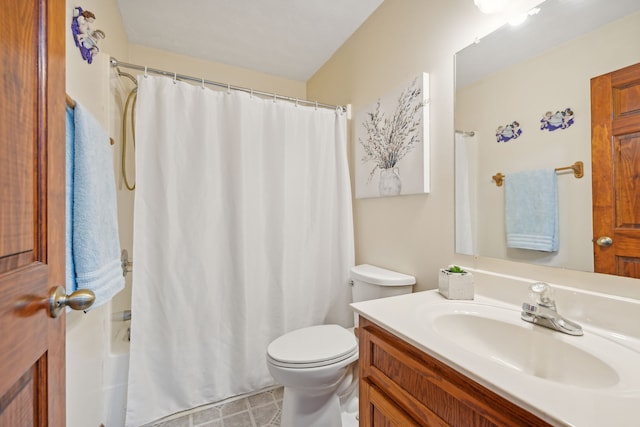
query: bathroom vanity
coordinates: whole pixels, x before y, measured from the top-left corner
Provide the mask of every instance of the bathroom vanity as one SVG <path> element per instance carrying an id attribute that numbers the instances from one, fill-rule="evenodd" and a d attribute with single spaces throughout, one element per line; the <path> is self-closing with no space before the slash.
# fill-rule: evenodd
<path id="1" fill-rule="evenodd" d="M 510 283 L 499 292 L 506 296 L 516 295 L 515 300 L 495 298 L 494 288 L 500 280 L 494 275 L 486 285 L 476 286 L 476 295 L 473 301 L 447 300 L 435 290 L 351 304 L 359 315 L 360 375 L 360 426 L 570 426 L 593 427 L 606 425 L 637 426 L 637 409 L 640 405 L 640 329 L 631 321 L 640 309 L 640 302 L 557 286 L 559 313 L 583 326 L 584 336 L 573 336 L 521 320 L 522 304 L 526 299 L 529 283 L 503 279 Z M 476 270 L 474 276 L 484 282 L 483 274 Z"/>
<path id="2" fill-rule="evenodd" d="M 550 426 L 546 422 L 474 381 L 366 319 L 361 317 L 359 330 L 360 344 L 360 421 L 362 426 L 499 426 Z"/>

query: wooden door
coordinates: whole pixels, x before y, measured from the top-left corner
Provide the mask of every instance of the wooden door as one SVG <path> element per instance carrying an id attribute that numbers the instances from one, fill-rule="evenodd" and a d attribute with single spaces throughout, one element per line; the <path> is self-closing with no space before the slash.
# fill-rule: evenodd
<path id="1" fill-rule="evenodd" d="M 0 0 L 0 399 L 0 427 L 47 426 L 65 426 L 65 314 L 55 319 L 49 317 L 44 303 L 51 287 L 64 284 L 64 196 L 65 106 L 64 0 Z"/>
<path id="2" fill-rule="evenodd" d="M 631 277 L 640 278 L 640 63 L 591 79 L 592 150 L 593 200 L 594 264 L 596 272 Z"/>

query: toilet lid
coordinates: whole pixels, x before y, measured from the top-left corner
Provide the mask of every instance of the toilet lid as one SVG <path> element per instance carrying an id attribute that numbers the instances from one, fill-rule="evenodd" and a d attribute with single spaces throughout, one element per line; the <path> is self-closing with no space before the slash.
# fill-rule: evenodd
<path id="1" fill-rule="evenodd" d="M 319 325 L 292 331 L 276 339 L 268 346 L 267 354 L 273 361 L 290 365 L 296 365 L 317 366 L 329 364 L 334 361 L 341 360 L 357 351 L 357 342 L 355 336 L 339 325 Z"/>
<path id="2" fill-rule="evenodd" d="M 352 267 L 350 275 L 352 279 L 357 280 L 376 285 L 391 286 L 399 286 L 414 285 L 416 281 L 415 277 L 401 273 L 366 264 L 363 264 Z"/>

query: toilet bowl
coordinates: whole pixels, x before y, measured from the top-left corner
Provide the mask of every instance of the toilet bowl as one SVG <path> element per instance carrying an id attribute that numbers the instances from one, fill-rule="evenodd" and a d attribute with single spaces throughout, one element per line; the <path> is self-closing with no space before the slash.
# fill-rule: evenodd
<path id="1" fill-rule="evenodd" d="M 358 345 L 353 331 L 338 325 L 316 325 L 292 331 L 274 340 L 267 348 L 267 363 L 269 371 L 275 380 L 284 386 L 284 393 L 281 423 L 281 427 L 346 427 L 357 426 L 357 373 Z M 415 277 L 365 264 L 351 268 L 354 302 L 402 294 L 410 293 L 415 282 Z"/>
<path id="2" fill-rule="evenodd" d="M 267 349 L 268 368 L 274 379 L 285 386 L 281 422 L 281 426 L 341 427 L 340 404 L 338 389 L 345 388 L 345 380 L 353 382 L 352 365 L 358 358 L 358 346 L 354 335 L 339 325 L 319 325 L 296 330 L 282 336 L 272 342 Z"/>

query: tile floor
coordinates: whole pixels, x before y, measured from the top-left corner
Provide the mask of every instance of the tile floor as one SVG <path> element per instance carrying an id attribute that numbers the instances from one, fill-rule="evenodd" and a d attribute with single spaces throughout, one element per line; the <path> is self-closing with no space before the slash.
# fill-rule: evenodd
<path id="1" fill-rule="evenodd" d="M 217 404 L 207 405 L 170 416 L 150 425 L 150 427 L 279 427 L 281 414 L 283 394 L 283 387 L 273 389 L 246 397 Z"/>

